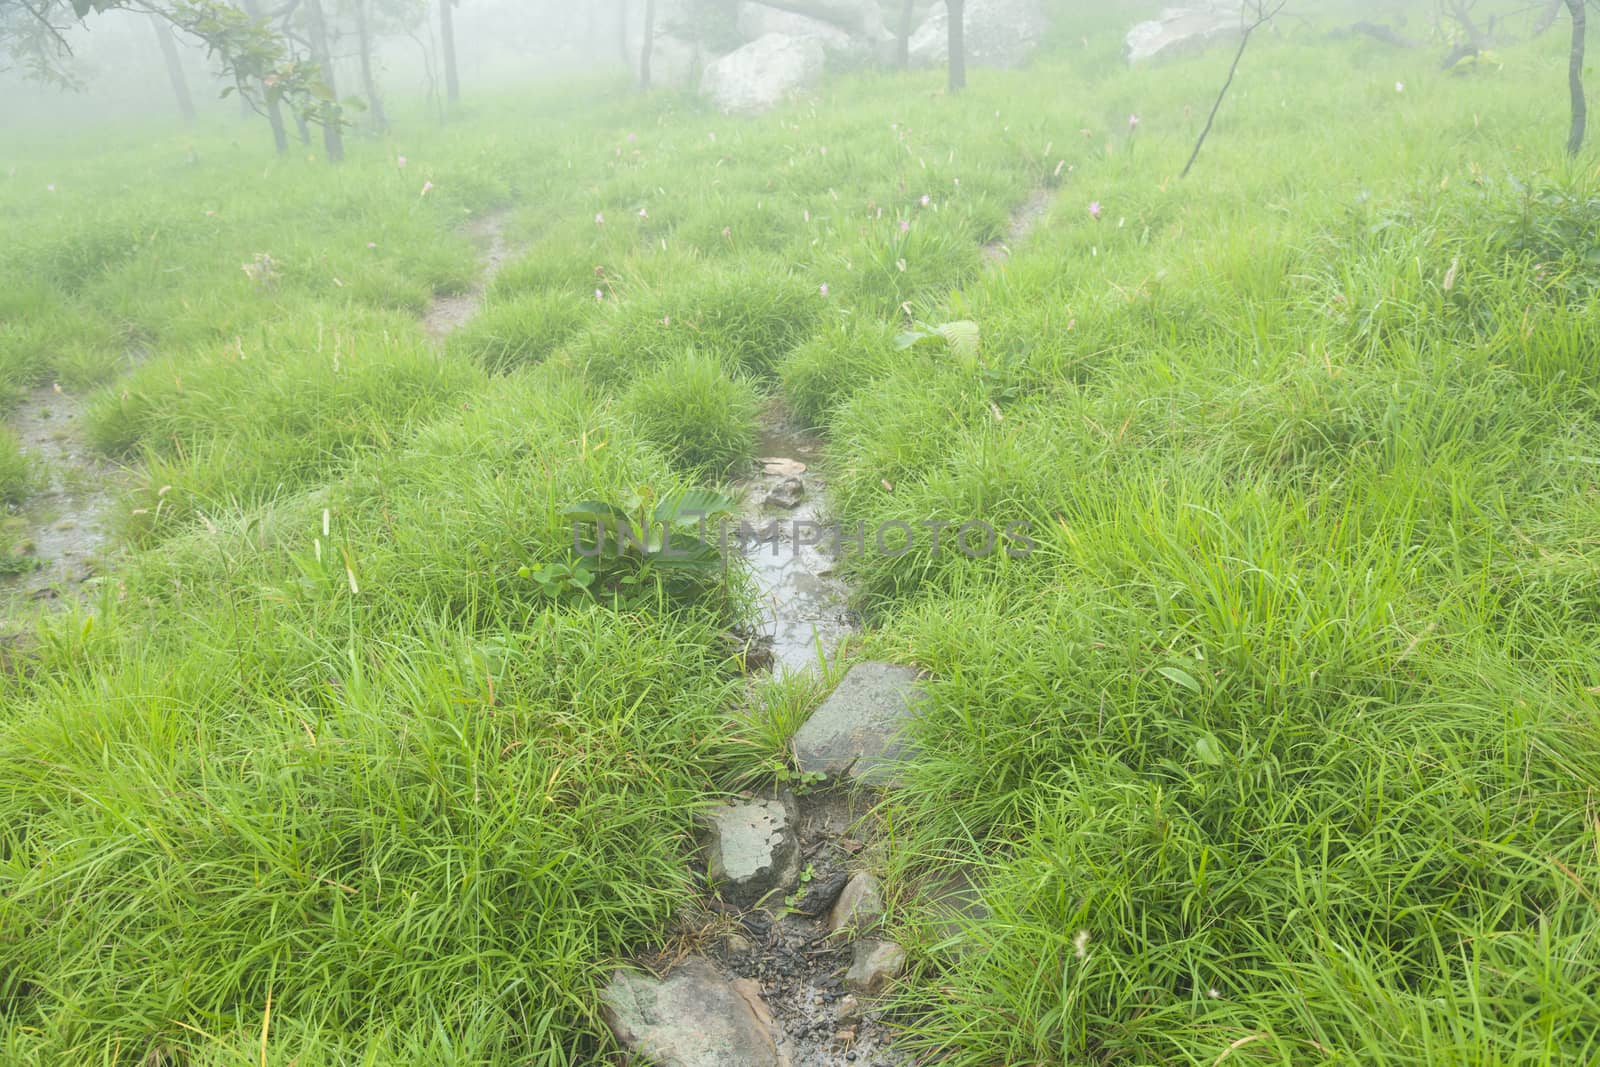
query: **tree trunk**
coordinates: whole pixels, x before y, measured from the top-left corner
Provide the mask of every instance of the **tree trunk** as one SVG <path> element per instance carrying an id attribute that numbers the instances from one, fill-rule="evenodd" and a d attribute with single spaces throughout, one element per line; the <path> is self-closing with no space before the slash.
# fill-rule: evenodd
<path id="1" fill-rule="evenodd" d="M 1531 36 L 1536 38 L 1541 36 L 1552 28 L 1560 12 L 1565 5 L 1565 0 L 1547 0 L 1547 4 L 1536 19 Z"/>
<path id="2" fill-rule="evenodd" d="M 333 102 L 322 107 L 321 123 L 325 153 L 330 163 L 342 162 L 345 157 L 342 132 L 342 117 L 337 101 L 339 97 L 327 32 L 327 25 L 321 0 L 306 0 L 307 26 L 314 59 L 318 65 Z"/>
<path id="3" fill-rule="evenodd" d="M 913 23 L 915 15 L 916 0 L 903 0 L 900 20 L 897 32 L 897 38 L 896 61 L 898 69 L 905 70 L 909 67 L 909 41 L 913 31 Z"/>
<path id="4" fill-rule="evenodd" d="M 948 45 L 949 79 L 949 91 L 953 93 L 958 92 L 966 86 L 966 63 L 964 37 L 964 22 L 965 0 L 948 0 L 947 6 L 949 27 Z"/>
<path id="5" fill-rule="evenodd" d="M 642 89 L 647 90 L 651 89 L 651 62 L 655 32 L 656 0 L 645 0 L 644 33 L 640 54 L 639 69 L 639 82 Z"/>
<path id="6" fill-rule="evenodd" d="M 457 104 L 460 98 L 459 77 L 458 73 L 452 10 L 454 0 L 440 0 L 440 17 L 441 43 L 445 76 L 447 102 L 451 105 Z"/>
<path id="7" fill-rule="evenodd" d="M 1582 148 L 1586 130 L 1586 101 L 1582 77 L 1586 46 L 1586 0 L 1566 0 L 1572 20 L 1572 39 L 1569 66 L 1569 82 L 1571 98 L 1571 124 L 1567 149 L 1569 155 L 1576 156 Z"/>
<path id="8" fill-rule="evenodd" d="M 195 108 L 175 40 L 166 22 L 159 16 L 152 14 L 151 19 L 165 63 L 181 116 L 186 125 L 193 125 L 196 118 Z"/>
<path id="9" fill-rule="evenodd" d="M 374 127 L 379 133 L 388 131 L 389 125 L 380 94 L 375 81 L 372 65 L 372 41 L 367 14 L 367 0 L 356 0 L 353 5 L 358 37 L 360 72 Z"/>
<path id="10" fill-rule="evenodd" d="M 270 88 L 263 86 L 263 93 L 266 115 L 273 133 L 275 148 L 279 156 L 288 152 L 288 140 L 279 99 Z M 251 19 L 259 21 L 262 17 L 258 0 L 241 0 L 241 7 Z"/>
<path id="11" fill-rule="evenodd" d="M 623 65 L 631 68 L 633 64 L 633 55 L 629 41 L 630 0 L 617 0 L 618 33 L 617 40 Z"/>

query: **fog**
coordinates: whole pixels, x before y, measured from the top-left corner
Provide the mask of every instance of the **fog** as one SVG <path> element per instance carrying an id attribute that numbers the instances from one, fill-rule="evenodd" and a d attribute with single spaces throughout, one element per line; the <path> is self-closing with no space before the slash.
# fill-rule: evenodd
<path id="1" fill-rule="evenodd" d="M 0 129 L 48 129 L 176 118 L 178 112 L 151 15 L 125 11 L 92 14 L 62 34 L 71 51 L 59 63 L 77 84 L 71 87 L 42 83 L 9 57 L 0 58 Z M 622 5 L 613 3 L 563 4 L 525 0 L 466 0 L 456 8 L 454 20 L 457 56 L 462 82 L 480 91 L 579 74 L 625 76 L 620 40 Z M 419 97 L 435 100 L 444 92 L 437 4 L 403 0 L 380 5 L 374 19 L 376 75 L 382 92 L 401 101 Z M 184 73 L 198 111 L 221 116 L 240 113 L 242 106 L 221 96 L 228 84 L 200 42 L 175 34 Z M 327 4 L 340 95 L 348 99 L 359 94 L 358 44 L 354 23 L 340 4 Z M 629 34 L 636 50 L 642 24 L 641 4 L 628 2 Z M 1 9 L 17 0 L 0 0 Z"/>
<path id="2" fill-rule="evenodd" d="M 560 3 L 549 0 L 461 0 L 454 15 L 457 56 L 462 84 L 481 90 L 569 76 L 625 78 L 637 62 L 645 15 L 643 0 Z M 32 79 L 14 54 L 0 61 L 1 129 L 55 129 L 175 117 L 176 107 L 151 15 L 113 10 L 62 23 L 66 52 L 51 57 L 76 86 L 69 89 Z M 1351 0 L 1320 4 L 1291 0 L 1270 26 L 1271 33 L 1295 33 L 1314 23 L 1320 33 L 1332 24 L 1367 22 L 1412 43 L 1450 41 L 1471 31 L 1486 39 L 1516 39 L 1550 4 L 1444 0 Z M 438 5 L 427 0 L 368 1 L 374 36 L 374 73 L 382 94 L 399 102 L 423 98 L 436 108 L 444 88 Z M 735 42 L 748 9 L 767 6 L 723 0 L 659 0 L 657 36 L 692 33 L 713 53 L 719 43 Z M 241 112 L 241 105 L 221 99 L 227 83 L 200 41 L 178 34 L 180 62 L 198 110 L 216 115 Z M 358 41 L 350 3 L 327 3 L 331 49 L 340 95 L 347 100 L 359 94 Z M 1089 14 L 1133 24 L 1168 7 L 1159 3 L 1125 0 L 1113 8 L 1068 0 L 1054 6 L 1075 16 Z M 836 0 L 801 0 L 769 6 L 784 11 L 812 10 L 831 15 L 852 6 Z M 1174 0 L 1177 9 L 1238 10 L 1236 0 Z M 892 27 L 903 11 L 900 0 L 882 0 L 883 26 Z M 26 21 L 18 0 L 3 0 L 0 13 Z M 934 5 L 916 0 L 910 6 L 919 23 Z"/>

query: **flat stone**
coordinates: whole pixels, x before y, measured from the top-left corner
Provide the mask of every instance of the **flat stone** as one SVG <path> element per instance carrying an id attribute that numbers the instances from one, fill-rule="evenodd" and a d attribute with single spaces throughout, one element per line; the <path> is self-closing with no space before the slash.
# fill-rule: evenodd
<path id="1" fill-rule="evenodd" d="M 605 1021 L 629 1053 L 656 1067 L 789 1067 L 788 1058 L 777 1048 L 774 1023 L 755 983 L 745 979 L 728 981 L 703 957 L 690 957 L 661 979 L 634 972 L 617 970 L 600 996 Z"/>
<path id="2" fill-rule="evenodd" d="M 906 747 L 901 735 L 926 697 L 917 670 L 880 662 L 857 663 L 793 738 L 799 769 L 806 774 L 818 773 L 831 778 L 847 777 L 867 785 L 896 785 L 895 766 L 906 754 Z"/>
<path id="3" fill-rule="evenodd" d="M 883 917 L 884 911 L 880 888 L 877 879 L 868 872 L 858 872 L 846 884 L 831 912 L 828 924 L 830 932 L 838 932 L 846 928 L 863 929 L 870 927 Z"/>
<path id="4" fill-rule="evenodd" d="M 727 902 L 744 907 L 754 906 L 774 891 L 788 889 L 799 875 L 799 845 L 795 814 L 783 799 L 752 799 L 718 803 L 700 816 L 709 834 L 709 878 Z"/>
<path id="5" fill-rule="evenodd" d="M 864 940 L 856 943 L 852 964 L 845 976 L 845 985 L 854 992 L 871 996 L 880 993 L 903 972 L 906 962 L 906 952 L 899 944 L 889 941 Z"/>

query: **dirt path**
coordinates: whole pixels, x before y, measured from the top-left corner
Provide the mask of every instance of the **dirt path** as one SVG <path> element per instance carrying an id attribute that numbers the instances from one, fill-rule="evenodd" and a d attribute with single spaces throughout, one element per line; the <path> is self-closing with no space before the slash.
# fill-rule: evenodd
<path id="1" fill-rule="evenodd" d="M 737 907 L 722 886 L 709 886 L 699 915 L 690 917 L 676 953 L 639 960 L 659 981 L 643 980 L 644 994 L 630 993 L 642 980 L 616 977 L 605 996 L 614 1030 L 625 1044 L 640 1045 L 638 1028 L 656 1028 L 654 1038 L 686 1052 L 673 1062 L 821 1067 L 851 1063 L 903 1067 L 912 1059 L 893 1047 L 893 1021 L 884 1017 L 863 969 L 884 950 L 896 961 L 884 967 L 884 980 L 891 983 L 904 963 L 904 952 L 876 929 L 834 931 L 829 916 L 854 886 L 883 866 L 875 809 L 883 797 L 878 786 L 830 777 L 827 788 L 765 791 L 732 803 L 741 812 L 737 826 L 758 826 L 776 806 L 788 812 L 786 825 L 771 832 L 797 840 L 798 859 L 769 895 L 752 906 Z M 778 404 L 763 419 L 756 471 L 740 482 L 741 553 L 760 592 L 760 616 L 754 625 L 756 642 L 771 654 L 746 661 L 788 674 L 811 671 L 837 654 L 841 641 L 860 627 L 849 605 L 850 589 L 836 572 L 841 541 L 827 509 L 823 441 L 791 425 Z M 995 268 L 1046 218 L 1055 194 L 1041 187 L 1014 211 L 1005 235 L 981 250 L 986 266 Z M 807 732 L 823 722 L 864 664 L 858 664 L 794 739 L 798 767 L 807 770 Z M 847 759 L 864 758 L 872 748 L 874 730 L 894 735 L 870 714 L 847 732 Z M 982 910 L 969 885 L 963 897 L 948 885 L 923 885 L 918 892 L 941 908 L 954 895 L 964 911 Z M 697 1036 L 716 1033 L 716 1041 L 743 1045 L 723 1058 L 688 1053 Z M 727 830 L 719 823 L 706 847 L 727 866 Z M 658 1004 L 681 996 L 680 1008 L 629 1014 L 629 1003 Z M 877 707 L 907 706 L 896 694 L 879 694 Z M 880 663 L 878 675 L 908 672 L 904 667 Z M 704 1009 L 694 1001 L 732 1004 L 732 1009 Z M 728 996 L 725 989 L 743 990 L 744 1000 Z"/>
<path id="2" fill-rule="evenodd" d="M 124 473 L 97 456 L 83 436 L 85 398 L 53 386 L 31 392 L 7 422 L 40 471 L 45 485 L 18 514 L 0 522 L 8 549 L 38 561 L 36 570 L 0 579 L 0 607 L 12 615 L 23 603 L 55 599 L 73 590 L 99 572 L 99 557 L 111 541 L 110 516 L 117 492 L 124 484 Z"/>
<path id="3" fill-rule="evenodd" d="M 513 253 L 503 236 L 511 211 L 507 209 L 481 216 L 465 227 L 464 233 L 483 249 L 482 264 L 478 279 L 467 291 L 455 295 L 436 298 L 423 318 L 424 330 L 435 343 L 441 343 L 448 335 L 468 322 L 481 308 L 489 286 L 496 275 Z"/>
<path id="4" fill-rule="evenodd" d="M 1047 215 L 1057 195 L 1055 190 L 1041 186 L 1035 189 L 1025 201 L 1013 212 L 1005 235 L 983 246 L 981 254 L 985 266 L 993 266 L 1010 258 L 1012 246 L 1023 242 L 1030 236 Z"/>

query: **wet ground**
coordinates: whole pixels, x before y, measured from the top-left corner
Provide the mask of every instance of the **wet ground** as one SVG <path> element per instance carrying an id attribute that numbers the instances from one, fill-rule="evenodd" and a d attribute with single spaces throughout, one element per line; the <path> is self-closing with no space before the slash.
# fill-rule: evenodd
<path id="1" fill-rule="evenodd" d="M 100 458 L 83 437 L 84 397 L 52 386 L 33 391 L 6 421 L 40 472 L 44 484 L 19 512 L 0 518 L 0 557 L 30 559 L 33 565 L 22 573 L 0 577 L 0 615 L 15 615 L 27 604 L 69 595 L 99 573 L 101 557 L 111 543 L 110 517 L 117 493 L 123 483 L 123 473 Z"/>
<path id="2" fill-rule="evenodd" d="M 848 933 L 828 934 L 829 913 L 850 875 L 873 866 L 871 842 L 876 835 L 870 811 L 877 794 L 867 790 L 836 786 L 797 796 L 803 884 L 789 897 L 742 913 L 707 895 L 707 912 L 691 945 L 714 961 L 724 976 L 755 980 L 774 1021 L 779 1050 L 787 1056 L 791 1067 L 832 1067 L 854 1063 L 863 1067 L 901 1067 L 914 1061 L 889 1047 L 895 1028 L 871 997 L 850 995 L 842 980 L 850 965 L 855 937 Z M 645 961 L 665 970 L 671 959 Z"/>
<path id="3" fill-rule="evenodd" d="M 838 575 L 825 499 L 827 480 L 820 465 L 822 445 L 816 437 L 790 426 L 781 411 L 773 410 L 766 419 L 758 446 L 758 470 L 741 483 L 740 518 L 745 528 L 761 532 L 741 537 L 743 554 L 760 594 L 760 616 L 753 626 L 760 641 L 770 648 L 774 669 L 795 672 L 816 667 L 820 656 L 831 657 L 842 639 L 857 629 L 857 620 L 848 607 L 849 588 Z"/>
<path id="4" fill-rule="evenodd" d="M 1010 258 L 1012 246 L 1025 241 L 1045 218 L 1056 197 L 1056 190 L 1040 186 L 1033 191 L 1027 200 L 1013 211 L 1006 233 L 1001 237 L 983 246 L 981 255 L 985 265 L 994 265 Z"/>
<path id="5" fill-rule="evenodd" d="M 462 231 L 482 249 L 480 274 L 475 283 L 463 293 L 436 298 L 425 315 L 423 322 L 425 332 L 436 342 L 440 342 L 455 330 L 466 324 L 480 309 L 490 284 L 512 253 L 504 238 L 504 230 L 509 217 L 508 210 L 480 216 Z"/>

